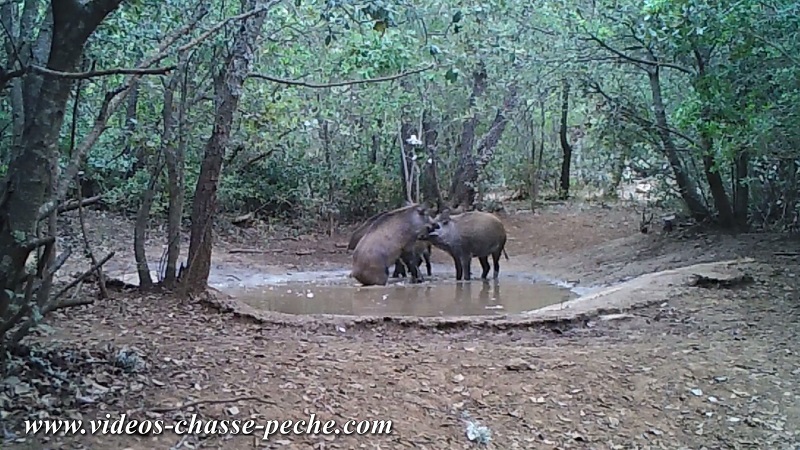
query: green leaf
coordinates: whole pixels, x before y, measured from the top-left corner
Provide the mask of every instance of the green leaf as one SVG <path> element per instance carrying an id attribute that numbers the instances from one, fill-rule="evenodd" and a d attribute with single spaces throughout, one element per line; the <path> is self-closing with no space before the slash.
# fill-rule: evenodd
<path id="1" fill-rule="evenodd" d="M 459 73 L 458 69 L 455 69 L 451 68 L 450 70 L 449 68 L 445 75 L 445 78 L 448 82 L 453 83 L 457 80 Z"/>

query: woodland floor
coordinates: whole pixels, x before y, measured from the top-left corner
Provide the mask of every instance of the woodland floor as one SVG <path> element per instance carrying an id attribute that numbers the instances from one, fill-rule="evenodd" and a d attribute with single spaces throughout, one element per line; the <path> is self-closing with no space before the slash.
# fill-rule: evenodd
<path id="1" fill-rule="evenodd" d="M 0 402 L 7 439 L 1 448 L 87 448 L 96 449 L 241 448 L 442 449 L 470 448 L 463 411 L 493 432 L 488 448 L 699 449 L 800 449 L 800 269 L 797 256 L 775 256 L 775 252 L 798 252 L 798 239 L 766 234 L 721 235 L 708 232 L 639 234 L 637 212 L 629 208 L 575 203 L 549 206 L 538 212 L 502 215 L 509 235 L 507 267 L 522 267 L 581 284 L 612 283 L 642 274 L 702 262 L 749 256 L 761 263 L 752 284 L 736 289 L 691 289 L 662 304 L 636 310 L 627 320 L 595 321 L 588 326 L 556 330 L 471 328 L 436 330 L 386 324 L 345 329 L 324 325 L 268 326 L 168 296 L 113 292 L 110 299 L 54 313 L 47 321 L 51 329 L 28 340 L 42 357 L 34 362 L 13 361 L 13 377 L 0 387 Z M 246 436 L 126 436 L 26 437 L 18 430 L 22 419 L 33 416 L 98 418 L 127 412 L 130 418 L 187 418 L 196 412 L 203 418 L 301 419 L 314 412 L 322 419 L 392 419 L 394 433 L 382 436 L 275 436 L 265 443 Z M 236 265 L 266 270 L 347 267 L 351 258 L 340 245 L 348 236 L 282 236 L 274 229 L 224 232 L 215 249 L 215 266 Z M 130 221 L 90 213 L 89 225 L 99 258 L 107 248 L 129 256 L 133 229 Z M 106 362 L 124 348 L 131 349 L 147 364 L 131 374 Z M 229 254 L 231 247 L 254 247 L 253 241 L 279 252 L 264 254 Z M 157 255 L 163 238 L 155 232 L 150 237 Z M 176 405 L 193 401 L 206 401 L 190 408 Z M 434 261 L 449 262 L 441 252 L 435 252 Z"/>

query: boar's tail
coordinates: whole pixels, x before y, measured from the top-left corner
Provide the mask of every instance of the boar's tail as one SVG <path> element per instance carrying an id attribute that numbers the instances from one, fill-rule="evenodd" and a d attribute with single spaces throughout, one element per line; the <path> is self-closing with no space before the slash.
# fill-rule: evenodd
<path id="1" fill-rule="evenodd" d="M 509 261 L 509 258 L 505 249 L 504 247 L 503 249 L 503 253 L 507 261 L 508 259 Z"/>

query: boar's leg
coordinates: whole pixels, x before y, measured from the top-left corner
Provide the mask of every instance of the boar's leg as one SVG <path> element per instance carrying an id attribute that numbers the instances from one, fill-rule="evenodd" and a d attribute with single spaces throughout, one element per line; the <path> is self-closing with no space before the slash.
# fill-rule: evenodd
<path id="1" fill-rule="evenodd" d="M 409 275 L 413 283 L 419 282 L 423 280 L 418 268 L 419 264 L 419 255 L 417 255 L 413 252 L 404 252 L 400 255 L 402 260 L 408 270 Z"/>
<path id="2" fill-rule="evenodd" d="M 462 256 L 463 276 L 464 280 L 468 281 L 471 280 L 471 255 L 467 254 Z"/>
<path id="3" fill-rule="evenodd" d="M 499 273 L 499 262 L 503 249 L 501 248 L 496 252 L 492 254 L 494 270 L 493 274 L 493 278 L 497 280 Z"/>
<path id="4" fill-rule="evenodd" d="M 432 275 L 431 266 L 430 256 L 430 252 L 428 251 L 424 253 L 423 252 L 423 256 L 426 266 L 427 275 L 430 276 Z"/>
<path id="5" fill-rule="evenodd" d="M 394 271 L 392 276 L 393 278 L 406 277 L 406 268 L 402 260 L 403 259 L 397 259 L 395 262 L 395 266 Z"/>
<path id="6" fill-rule="evenodd" d="M 490 265 L 488 260 L 488 256 L 478 257 L 482 268 L 482 272 L 481 279 L 486 279 L 490 270 Z"/>
<path id="7" fill-rule="evenodd" d="M 460 255 L 456 254 L 453 254 L 452 257 L 453 257 L 456 273 L 456 279 L 457 281 L 461 281 L 463 277 L 463 268 L 461 260 Z"/>

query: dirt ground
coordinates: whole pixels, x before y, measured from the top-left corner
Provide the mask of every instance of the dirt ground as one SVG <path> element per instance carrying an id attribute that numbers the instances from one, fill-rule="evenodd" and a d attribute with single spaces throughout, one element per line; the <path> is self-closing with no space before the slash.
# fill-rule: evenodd
<path id="1" fill-rule="evenodd" d="M 756 282 L 733 289 L 683 289 L 667 301 L 621 315 L 557 328 L 473 327 L 421 328 L 389 322 L 347 328 L 309 320 L 293 327 L 290 317 L 283 326 L 259 323 L 194 302 L 165 296 L 112 291 L 112 298 L 55 313 L 46 320 L 50 328 L 31 339 L 41 362 L 17 363 L 14 384 L 6 381 L 0 400 L 6 448 L 164 449 L 175 448 L 455 449 L 476 446 L 466 437 L 469 421 L 488 427 L 492 435 L 487 449 L 651 449 L 800 449 L 800 354 L 797 238 L 763 234 L 723 235 L 693 230 L 666 235 L 638 233 L 638 214 L 633 208 L 574 203 L 550 205 L 540 211 L 502 214 L 509 235 L 507 267 L 523 268 L 586 285 L 611 284 L 644 274 L 702 262 L 748 257 L 757 261 L 749 273 Z M 108 413 L 114 418 L 125 412 L 129 418 L 181 418 L 302 419 L 312 412 L 322 419 L 393 420 L 392 435 L 352 436 L 288 435 L 264 441 L 244 436 L 133 436 L 25 437 L 18 429 L 21 419 L 33 416 L 98 418 Z M 214 267 L 236 266 L 268 271 L 347 267 L 351 259 L 342 246 L 347 240 L 347 230 L 333 237 L 286 234 L 266 228 L 227 232 L 215 248 Z M 92 239 L 100 256 L 109 249 L 128 256 L 132 232 L 130 221 L 91 214 Z M 136 354 L 123 360 L 144 363 L 135 371 L 110 365 L 122 349 Z M 153 231 L 150 251 L 157 260 L 162 238 Z M 118 256 L 114 270 L 128 270 L 130 257 Z M 447 263 L 449 258 L 437 250 L 433 261 Z M 228 253 L 243 248 L 260 250 L 264 253 Z"/>

